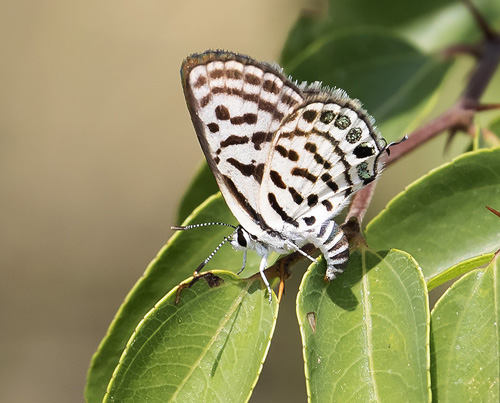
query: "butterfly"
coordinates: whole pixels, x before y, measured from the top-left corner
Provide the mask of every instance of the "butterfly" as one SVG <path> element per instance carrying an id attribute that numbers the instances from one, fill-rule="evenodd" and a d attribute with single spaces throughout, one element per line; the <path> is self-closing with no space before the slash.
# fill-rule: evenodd
<path id="1" fill-rule="evenodd" d="M 270 252 L 286 253 L 297 251 L 316 261 L 299 248 L 310 243 L 320 250 L 327 263 L 325 279 L 332 280 L 345 270 L 349 257 L 349 244 L 341 228 L 333 219 L 342 209 L 354 193 L 377 178 L 383 167 L 381 156 L 387 144 L 374 126 L 374 119 L 363 110 L 359 101 L 349 98 L 343 90 L 323 87 L 319 82 L 298 84 L 285 75 L 279 65 L 256 61 L 248 56 L 231 52 L 209 50 L 200 54 L 194 54 L 185 59 L 181 68 L 182 82 L 187 105 L 197 136 L 207 161 L 227 205 L 239 223 L 230 237 L 225 238 L 196 271 L 200 270 L 227 240 L 235 249 L 244 251 L 244 269 L 247 250 L 255 250 L 261 257 L 259 271 L 271 297 L 271 290 L 264 272 Z M 205 223 L 172 229 L 184 229 L 224 223 Z"/>

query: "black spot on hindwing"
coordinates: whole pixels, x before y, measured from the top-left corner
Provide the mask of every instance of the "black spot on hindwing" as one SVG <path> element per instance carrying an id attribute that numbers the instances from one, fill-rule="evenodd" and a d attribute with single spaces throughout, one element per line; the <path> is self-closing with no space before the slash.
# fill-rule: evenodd
<path id="1" fill-rule="evenodd" d="M 315 183 L 317 179 L 317 176 L 316 176 L 311 173 L 306 169 L 304 168 L 300 168 L 296 167 L 292 169 L 291 174 L 294 176 L 299 176 L 304 178 L 312 182 L 313 183 Z"/>
<path id="2" fill-rule="evenodd" d="M 342 115 L 338 116 L 336 121 L 335 122 L 335 126 L 340 129 L 343 130 L 350 126 L 351 125 L 351 121 L 349 117 L 346 115 Z"/>
<path id="3" fill-rule="evenodd" d="M 302 114 L 303 119 L 309 123 L 311 123 L 315 120 L 317 116 L 317 112 L 313 110 L 307 110 Z"/>
<path id="4" fill-rule="evenodd" d="M 320 203 L 325 206 L 326 210 L 330 212 L 331 210 L 332 212 L 333 206 L 330 201 L 325 199 L 326 200 L 324 200 Z"/>
<path id="5" fill-rule="evenodd" d="M 322 123 L 327 124 L 331 123 L 335 117 L 335 115 L 333 111 L 325 111 L 321 113 L 320 120 Z"/>
<path id="6" fill-rule="evenodd" d="M 359 159 L 369 157 L 375 154 L 375 150 L 373 146 L 371 144 L 367 143 L 363 143 L 359 145 L 353 150 L 354 155 Z"/>
<path id="7" fill-rule="evenodd" d="M 291 193 L 292 198 L 297 205 L 299 205 L 303 202 L 304 198 L 303 197 L 295 188 L 291 187 L 288 188 L 290 195 Z"/>
<path id="8" fill-rule="evenodd" d="M 314 194 L 312 194 L 307 197 L 308 206 L 309 205 L 311 207 L 315 206 L 318 202 L 318 195 Z"/>
<path id="9" fill-rule="evenodd" d="M 331 175 L 327 173 L 324 173 L 321 177 L 321 178 L 330 189 L 334 192 L 335 192 L 338 190 L 338 186 L 332 179 Z"/>
<path id="10" fill-rule="evenodd" d="M 281 176 L 277 171 L 271 170 L 270 173 L 270 177 L 272 181 L 278 188 L 282 189 L 286 189 L 287 186 L 286 185 L 283 181 Z"/>
<path id="11" fill-rule="evenodd" d="M 290 160 L 295 162 L 299 160 L 299 155 L 296 151 L 292 150 L 289 150 L 288 153 L 288 157 Z"/>
<path id="12" fill-rule="evenodd" d="M 309 216 L 311 217 L 304 217 L 303 219 L 305 223 L 309 226 L 313 225 L 316 221 L 316 218 L 313 216 Z"/>

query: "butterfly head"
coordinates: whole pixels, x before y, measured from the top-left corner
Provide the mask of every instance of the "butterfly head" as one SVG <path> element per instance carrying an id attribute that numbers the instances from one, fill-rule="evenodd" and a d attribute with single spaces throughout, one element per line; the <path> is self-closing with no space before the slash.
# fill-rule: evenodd
<path id="1" fill-rule="evenodd" d="M 242 226 L 238 226 L 231 236 L 230 242 L 232 246 L 235 250 L 243 250 L 252 249 L 256 241 L 253 236 L 250 235 Z"/>

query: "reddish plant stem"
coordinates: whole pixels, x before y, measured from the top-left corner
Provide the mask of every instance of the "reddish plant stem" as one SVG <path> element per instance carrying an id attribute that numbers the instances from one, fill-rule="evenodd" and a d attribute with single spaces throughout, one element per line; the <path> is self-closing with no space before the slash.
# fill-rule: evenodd
<path id="1" fill-rule="evenodd" d="M 473 134 L 473 116 L 479 111 L 495 108 L 499 105 L 480 105 L 480 99 L 498 68 L 500 61 L 500 35 L 489 27 L 486 21 L 469 0 L 464 0 L 484 36 L 483 41 L 477 45 L 456 45 L 442 52 L 443 55 L 453 55 L 459 53 L 468 53 L 474 55 L 477 61 L 464 91 L 455 104 L 438 117 L 418 128 L 408 135 L 408 139 L 395 146 L 391 147 L 391 156 L 385 156 L 384 164 L 387 166 L 392 164 L 421 145 L 442 133 L 449 132 L 453 133 L 460 130 Z M 348 239 L 353 243 L 365 242 L 361 233 L 361 224 L 374 193 L 375 182 L 357 191 L 352 201 L 345 221 L 342 227 Z M 282 281 L 289 276 L 288 267 L 305 258 L 298 251 L 283 257 L 265 271 L 271 278 L 279 276 L 280 265 L 284 266 L 286 271 L 284 276 L 281 272 Z M 310 243 L 302 248 L 309 254 L 314 253 L 314 247 Z M 500 250 L 496 253 L 500 254 Z"/>
<path id="2" fill-rule="evenodd" d="M 448 131 L 452 133 L 461 130 L 466 132 L 473 133 L 473 116 L 479 111 L 498 107 L 498 105 L 480 105 L 480 99 L 498 68 L 500 61 L 500 36 L 489 27 L 486 22 L 470 2 L 466 0 L 466 4 L 470 10 L 484 35 L 481 51 L 477 56 L 477 62 L 464 91 L 455 104 L 442 114 L 428 123 L 418 128 L 408 135 L 407 140 L 391 148 L 391 156 L 384 159 L 386 166 L 392 164 L 413 150 L 440 134 Z M 357 192 L 352 201 L 344 226 L 346 226 L 356 218 L 359 229 L 373 195 L 373 186 L 369 185 Z"/>

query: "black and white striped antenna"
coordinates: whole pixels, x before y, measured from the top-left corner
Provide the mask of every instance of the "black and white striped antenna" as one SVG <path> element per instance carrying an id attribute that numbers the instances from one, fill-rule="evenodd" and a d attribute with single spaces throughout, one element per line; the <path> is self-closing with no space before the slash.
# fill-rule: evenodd
<path id="1" fill-rule="evenodd" d="M 200 227 L 211 226 L 215 225 L 231 227 L 231 228 L 236 229 L 237 227 L 233 225 L 225 223 L 217 222 L 207 222 L 209 223 L 191 224 L 193 225 L 181 226 L 171 226 L 172 231 L 173 230 L 187 230 Z"/>
<path id="2" fill-rule="evenodd" d="M 193 224 L 185 226 L 172 226 L 171 229 L 174 230 L 186 230 L 203 227 L 216 225 L 221 226 L 232 227 L 230 228 L 236 229 L 237 227 L 233 225 L 225 223 L 217 222 L 210 222 L 208 223 Z M 196 268 L 195 273 L 199 273 L 203 268 L 214 256 L 223 245 L 227 242 L 231 240 L 231 236 L 226 236 L 207 258 Z"/>
<path id="3" fill-rule="evenodd" d="M 214 256 L 223 245 L 225 243 L 229 241 L 230 241 L 231 237 L 230 236 L 226 236 L 208 257 L 196 268 L 195 273 L 199 273 L 203 268 Z"/>

